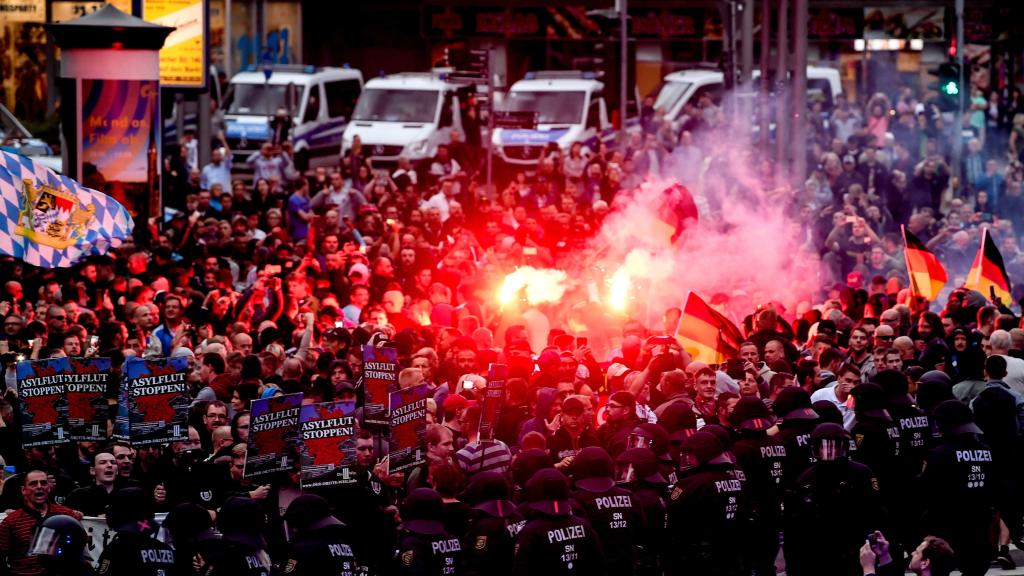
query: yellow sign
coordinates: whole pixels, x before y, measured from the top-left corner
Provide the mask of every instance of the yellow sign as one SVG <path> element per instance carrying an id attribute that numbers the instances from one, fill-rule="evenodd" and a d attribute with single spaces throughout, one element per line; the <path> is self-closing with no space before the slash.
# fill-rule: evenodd
<path id="1" fill-rule="evenodd" d="M 51 22 L 57 23 L 72 20 L 92 13 L 98 10 L 108 3 L 113 5 L 120 10 L 128 14 L 132 13 L 132 0 L 113 0 L 109 2 L 97 1 L 54 1 L 51 5 Z"/>
<path id="2" fill-rule="evenodd" d="M 160 51 L 160 81 L 163 86 L 183 88 L 202 88 L 205 83 L 205 47 L 204 42 L 206 10 L 205 0 L 143 0 L 143 19 L 150 22 L 176 28 L 166 39 L 164 46 Z"/>
<path id="3" fill-rule="evenodd" d="M 0 0 L 0 22 L 9 23 L 17 22 L 22 23 L 44 23 L 46 16 L 45 0 Z"/>

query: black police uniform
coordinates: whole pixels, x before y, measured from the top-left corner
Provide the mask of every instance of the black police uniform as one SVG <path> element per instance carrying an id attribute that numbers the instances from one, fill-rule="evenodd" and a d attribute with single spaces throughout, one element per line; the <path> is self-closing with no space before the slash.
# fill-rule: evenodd
<path id="1" fill-rule="evenodd" d="M 138 487 L 132 487 L 116 491 L 111 496 L 107 516 L 107 525 L 116 532 L 115 536 L 105 547 L 99 559 L 96 573 L 106 576 L 163 576 L 174 572 L 175 564 L 175 557 L 173 549 L 153 537 L 158 527 L 153 516 L 150 496 Z"/>
<path id="2" fill-rule="evenodd" d="M 632 492 L 634 501 L 643 513 L 645 520 L 642 531 L 637 536 L 638 545 L 636 549 L 636 573 L 641 576 L 661 575 L 661 557 L 665 549 L 665 528 L 667 520 L 666 505 L 668 482 L 659 469 L 661 465 L 657 457 L 649 448 L 631 448 L 617 458 L 617 465 L 621 471 L 624 467 L 633 466 L 632 476 L 623 478 L 617 472 L 617 481 L 621 482 L 621 486 Z"/>
<path id="3" fill-rule="evenodd" d="M 395 504 L 395 497 L 392 489 L 373 475 L 372 470 L 355 468 L 356 483 L 316 490 L 328 500 L 342 522 L 352 528 L 352 544 L 356 557 L 375 571 L 381 571 L 392 565 L 394 550 L 397 545 L 395 516 L 384 509 Z"/>
<path id="4" fill-rule="evenodd" d="M 859 549 L 864 543 L 866 535 L 879 528 L 882 511 L 879 501 L 877 481 L 869 468 L 844 456 L 836 460 L 818 461 L 799 477 L 794 488 L 786 493 L 783 524 L 785 533 L 784 550 L 788 576 L 815 576 L 825 573 L 841 576 L 860 576 Z M 815 437 L 834 438 L 848 449 L 850 436 L 839 424 L 827 423 L 819 425 L 814 433 Z"/>
<path id="5" fill-rule="evenodd" d="M 724 448 L 719 440 L 711 432 L 699 431 L 683 442 L 681 449 L 684 456 L 689 453 L 696 457 L 695 467 L 680 471 L 679 478 L 669 497 L 667 508 L 666 553 L 663 558 L 665 573 L 669 575 L 698 574 L 713 576 L 737 576 L 750 573 L 744 567 L 745 530 L 749 517 L 749 504 L 745 493 L 743 472 L 723 456 Z"/>
<path id="6" fill-rule="evenodd" d="M 263 536 L 267 524 L 266 517 L 260 504 L 248 497 L 230 497 L 223 503 L 218 514 L 216 524 L 223 537 L 221 544 L 216 550 L 216 554 L 208 559 L 210 566 L 206 576 L 270 576 L 273 569 L 270 557 L 266 550 L 267 543 Z"/>
<path id="7" fill-rule="evenodd" d="M 746 477 L 746 487 L 751 507 L 750 546 L 748 551 L 749 563 L 759 576 L 775 574 L 774 564 L 780 547 L 781 513 L 786 456 L 786 447 L 777 436 L 768 436 L 766 431 L 772 424 L 768 410 L 760 399 L 753 397 L 740 398 L 733 412 L 732 421 L 738 437 L 729 449 L 735 455 L 737 465 L 742 469 Z"/>
<path id="8" fill-rule="evenodd" d="M 122 527 L 105 547 L 99 559 L 96 573 L 105 576 L 165 576 L 175 573 L 175 553 L 171 547 L 155 539 L 151 530 L 128 527 Z"/>
<path id="9" fill-rule="evenodd" d="M 925 510 L 922 522 L 931 534 L 945 539 L 954 550 L 960 570 L 966 576 L 985 575 L 993 554 L 993 543 L 990 538 L 998 497 L 999 478 L 991 449 L 979 439 L 981 431 L 974 423 L 970 408 L 956 400 L 947 400 L 936 408 L 935 417 L 943 435 L 942 442 L 928 453 L 920 480 L 921 494 Z"/>
<path id="10" fill-rule="evenodd" d="M 404 504 L 402 514 L 404 521 L 398 551 L 398 574 L 413 576 L 457 576 L 462 574 L 462 544 L 460 539 L 445 531 L 441 519 L 443 513 L 441 497 L 433 490 L 426 488 L 418 488 L 411 491 Z"/>
<path id="11" fill-rule="evenodd" d="M 914 494 L 914 488 L 932 441 L 931 425 L 925 412 L 917 406 L 906 391 L 907 377 L 898 372 L 890 370 L 876 374 L 876 381 L 885 389 L 888 396 L 885 407 L 899 430 L 899 456 L 892 479 L 894 483 L 890 487 L 882 489 L 892 493 L 892 497 L 887 501 L 892 532 L 887 534 L 889 540 L 900 543 L 903 550 L 914 550 L 926 534 L 919 524 L 921 512 Z"/>
<path id="12" fill-rule="evenodd" d="M 810 436 L 819 422 L 818 415 L 811 407 L 810 398 L 806 391 L 798 387 L 786 387 L 778 394 L 772 408 L 781 421 L 778 425 L 779 432 L 776 437 L 783 442 L 786 453 L 784 464 L 783 485 L 787 488 L 795 486 L 799 476 L 817 461 L 811 450 Z"/>
<path id="13" fill-rule="evenodd" d="M 563 475 L 555 469 L 547 468 L 536 472 L 526 485 L 528 521 L 517 538 L 513 568 L 513 574 L 517 576 L 546 576 L 593 575 L 600 576 L 608 573 L 601 541 L 592 527 L 585 519 L 573 516 L 568 498 L 568 485 Z"/>
<path id="14" fill-rule="evenodd" d="M 360 566 L 351 546 L 351 536 L 348 527 L 331 515 L 328 502 L 318 495 L 304 494 L 291 502 L 284 517 L 289 529 L 296 531 L 290 541 L 287 554 L 287 560 L 282 567 L 281 573 L 297 576 L 325 573 L 334 576 L 353 576 L 359 573 Z"/>
<path id="15" fill-rule="evenodd" d="M 464 553 L 466 564 L 466 575 L 481 575 L 485 574 L 500 576 L 512 573 L 512 564 L 516 538 L 526 523 L 525 518 L 519 513 L 515 504 L 508 500 L 490 500 L 477 505 L 473 509 L 468 530 L 464 539 Z"/>
<path id="16" fill-rule="evenodd" d="M 525 518 L 519 513 L 515 504 L 509 500 L 511 488 L 502 474 L 492 471 L 477 473 L 466 490 L 466 499 L 472 506 L 468 527 L 463 542 L 466 573 L 472 575 L 493 574 L 499 576 L 511 574 L 516 536 L 525 524 Z"/>
<path id="17" fill-rule="evenodd" d="M 604 449 L 599 447 L 587 447 L 580 451 L 574 460 L 575 488 L 570 494 L 571 503 L 577 515 L 586 518 L 597 533 L 603 543 L 609 572 L 616 575 L 629 575 L 634 573 L 635 547 L 640 541 L 638 537 L 644 530 L 645 521 L 641 507 L 636 506 L 631 491 L 614 485 L 612 460 Z"/>

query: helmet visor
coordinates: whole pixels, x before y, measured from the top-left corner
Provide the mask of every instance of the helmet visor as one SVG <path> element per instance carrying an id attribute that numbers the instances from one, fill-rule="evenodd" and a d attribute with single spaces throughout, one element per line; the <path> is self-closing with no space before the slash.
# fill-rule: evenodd
<path id="1" fill-rule="evenodd" d="M 67 547 L 71 544 L 69 534 L 63 534 L 49 527 L 39 527 L 34 536 L 29 549 L 28 556 L 62 556 Z"/>
<path id="2" fill-rule="evenodd" d="M 616 483 L 623 484 L 634 482 L 636 479 L 636 474 L 635 469 L 632 463 L 617 463 L 615 472 L 616 474 L 615 479 Z"/>
<path id="3" fill-rule="evenodd" d="M 823 438 L 818 440 L 816 444 L 817 448 L 817 457 L 819 461 L 835 461 L 846 457 L 849 446 L 849 441 L 845 439 L 831 438 Z"/>
<path id="4" fill-rule="evenodd" d="M 639 434 L 635 432 L 629 435 L 627 441 L 626 449 L 641 448 L 646 448 L 653 449 L 653 438 L 644 434 Z"/>

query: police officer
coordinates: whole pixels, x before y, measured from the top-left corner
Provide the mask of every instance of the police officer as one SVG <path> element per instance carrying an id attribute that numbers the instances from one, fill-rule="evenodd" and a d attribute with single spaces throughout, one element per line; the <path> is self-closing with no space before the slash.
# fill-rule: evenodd
<path id="1" fill-rule="evenodd" d="M 781 421 L 778 425 L 779 432 L 777 436 L 782 442 L 786 451 L 786 457 L 784 468 L 783 483 L 785 487 L 792 487 L 801 474 L 809 468 L 815 461 L 811 448 L 810 436 L 819 421 L 819 415 L 812 409 L 810 395 L 800 387 L 791 386 L 782 389 L 778 394 L 772 407 L 775 414 Z"/>
<path id="2" fill-rule="evenodd" d="M 105 576 L 164 576 L 173 572 L 175 567 L 175 555 L 170 546 L 157 540 L 154 536 L 158 527 L 155 521 L 150 496 L 141 489 L 132 487 L 119 490 L 112 495 L 107 510 L 107 524 L 116 534 L 114 538 L 105 548 L 99 559 L 96 573 Z"/>
<path id="3" fill-rule="evenodd" d="M 204 556 L 211 556 L 211 551 L 215 551 L 220 543 L 220 535 L 215 533 L 213 529 L 213 522 L 208 511 L 203 506 L 192 503 L 183 503 L 174 507 L 167 515 L 162 523 L 159 538 L 174 548 L 178 575 L 191 574 L 193 567 L 193 558 L 198 554 Z"/>
<path id="4" fill-rule="evenodd" d="M 608 573 L 604 555 L 599 538 L 587 520 L 572 515 L 569 499 L 569 489 L 567 480 L 560 472 L 552 468 L 539 469 L 527 482 L 524 495 L 528 520 L 517 539 L 513 571 L 515 576 L 603 575 Z"/>
<path id="5" fill-rule="evenodd" d="M 471 575 L 492 574 L 498 576 L 511 574 L 516 536 L 525 524 L 525 519 L 518 511 L 515 504 L 510 500 L 511 488 L 503 475 L 492 470 L 475 474 L 466 491 L 465 500 L 473 507 L 469 519 L 469 525 L 463 544 L 466 572 Z"/>
<path id="6" fill-rule="evenodd" d="M 859 559 L 859 551 L 867 535 L 877 529 L 881 513 L 877 491 L 878 483 L 869 468 L 848 458 L 850 435 L 840 424 L 825 423 L 817 426 L 811 436 L 811 444 L 816 460 L 797 480 L 794 488 L 786 493 L 783 523 L 785 532 L 784 550 L 788 576 L 816 575 L 826 573 L 842 576 L 861 576 L 862 572 Z"/>
<path id="7" fill-rule="evenodd" d="M 988 569 L 994 547 L 989 535 L 994 518 L 998 495 L 998 479 L 992 450 L 979 438 L 983 431 L 974 423 L 974 417 L 969 407 L 957 400 L 946 400 L 936 407 L 934 416 L 942 436 L 939 444 L 929 452 L 920 479 L 921 494 L 924 508 L 923 525 L 928 527 L 929 532 L 948 541 L 955 552 L 959 567 L 964 576 L 984 575 Z"/>
<path id="8" fill-rule="evenodd" d="M 744 570 L 743 546 L 746 544 L 744 530 L 749 518 L 749 507 L 744 488 L 744 474 L 730 460 L 721 441 L 712 433 L 702 430 L 685 439 L 681 447 L 681 467 L 678 480 L 670 495 L 667 509 L 666 548 L 669 552 L 663 558 L 666 575 L 703 574 L 714 576 L 729 576 L 750 573 Z"/>
<path id="9" fill-rule="evenodd" d="M 39 557 L 47 573 L 52 576 L 92 576 L 94 573 L 84 554 L 87 537 L 86 531 L 78 520 L 73 517 L 65 515 L 54 515 L 45 519 L 36 531 L 29 549 L 29 555 Z"/>
<path id="10" fill-rule="evenodd" d="M 403 522 L 398 553 L 398 573 L 404 575 L 429 576 L 456 576 L 462 573 L 462 547 L 459 539 L 446 531 L 442 523 L 443 513 L 442 497 L 435 491 L 427 488 L 417 488 L 412 490 L 403 503 L 402 514 Z"/>
<path id="11" fill-rule="evenodd" d="M 291 502 L 287 509 L 284 518 L 291 536 L 287 559 L 282 568 L 282 573 L 296 576 L 313 574 L 321 571 L 338 576 L 352 576 L 358 573 L 358 563 L 352 549 L 348 528 L 331 514 L 328 502 L 320 496 L 313 494 L 303 494 Z"/>
<path id="12" fill-rule="evenodd" d="M 263 534 L 267 524 L 265 513 L 257 502 L 247 497 L 235 497 L 227 498 L 219 510 L 215 524 L 222 536 L 221 544 L 210 557 L 202 556 L 209 565 L 205 567 L 207 576 L 270 576 L 272 569 L 272 563 L 266 550 L 267 544 Z"/>
<path id="13" fill-rule="evenodd" d="M 638 535 L 644 531 L 645 520 L 639 507 L 635 507 L 631 493 L 624 488 L 616 486 L 614 478 L 614 465 L 611 458 L 604 449 L 596 446 L 582 449 L 577 455 L 574 462 L 574 488 L 570 495 L 571 504 L 578 515 L 586 518 L 597 533 L 603 544 L 609 572 L 618 575 L 633 575 L 635 554 L 633 547 L 639 543 Z"/>
<path id="14" fill-rule="evenodd" d="M 921 471 L 932 437 L 930 424 L 926 413 L 917 405 L 909 394 L 909 379 L 899 371 L 888 369 L 877 372 L 873 379 L 884 390 L 886 398 L 885 407 L 899 431 L 899 457 L 896 463 L 893 476 L 894 484 L 887 489 L 884 485 L 882 490 L 889 490 L 893 495 L 887 502 L 893 531 L 889 536 L 904 550 L 913 550 L 924 536 L 917 524 L 921 510 L 914 505 L 916 500 L 912 496 L 917 477 Z"/>
<path id="15" fill-rule="evenodd" d="M 758 576 L 775 574 L 775 561 L 779 548 L 779 533 L 781 529 L 781 507 L 783 495 L 783 478 L 785 469 L 786 449 L 782 441 L 776 436 L 768 436 L 767 431 L 775 422 L 763 401 L 756 397 L 742 397 L 734 408 L 730 421 L 737 438 L 731 447 L 731 452 L 735 455 L 737 464 L 745 473 L 751 506 L 751 544 L 749 548 L 750 564 Z"/>
<path id="16" fill-rule="evenodd" d="M 396 499 L 392 489 L 373 473 L 377 460 L 374 435 L 366 429 L 360 429 L 355 440 L 356 460 L 353 472 L 356 482 L 318 490 L 331 504 L 339 520 L 351 527 L 360 529 L 352 531 L 352 544 L 356 556 L 363 565 L 369 566 L 372 573 L 381 572 L 392 565 L 394 551 L 397 545 L 396 534 Z"/>
<path id="17" fill-rule="evenodd" d="M 616 483 L 632 492 L 634 501 L 643 513 L 645 519 L 644 530 L 638 534 L 636 571 L 640 576 L 661 574 L 660 558 L 664 550 L 666 512 L 667 480 L 661 472 L 661 463 L 650 448 L 632 448 L 620 455 L 616 461 Z"/>

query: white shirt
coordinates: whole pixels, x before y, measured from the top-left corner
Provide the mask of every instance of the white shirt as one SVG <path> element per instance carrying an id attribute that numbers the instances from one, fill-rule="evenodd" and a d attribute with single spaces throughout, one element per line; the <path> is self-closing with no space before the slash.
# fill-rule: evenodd
<path id="1" fill-rule="evenodd" d="M 854 421 L 855 415 L 854 411 L 847 406 L 845 402 L 840 402 L 837 397 L 834 390 L 837 383 L 833 383 L 827 387 L 822 388 L 814 392 L 811 396 L 812 403 L 822 400 L 827 400 L 837 406 L 843 418 L 843 425 L 847 430 L 851 429 Z"/>
<path id="2" fill-rule="evenodd" d="M 1013 390 L 1020 394 L 1024 395 L 1024 360 L 1014 357 L 1004 355 L 1007 365 L 1007 374 L 1003 381 Z"/>
<path id="3" fill-rule="evenodd" d="M 449 200 L 442 191 L 438 191 L 422 204 L 421 208 L 424 210 L 431 208 L 437 208 L 440 212 L 441 221 L 444 222 L 449 218 Z"/>

